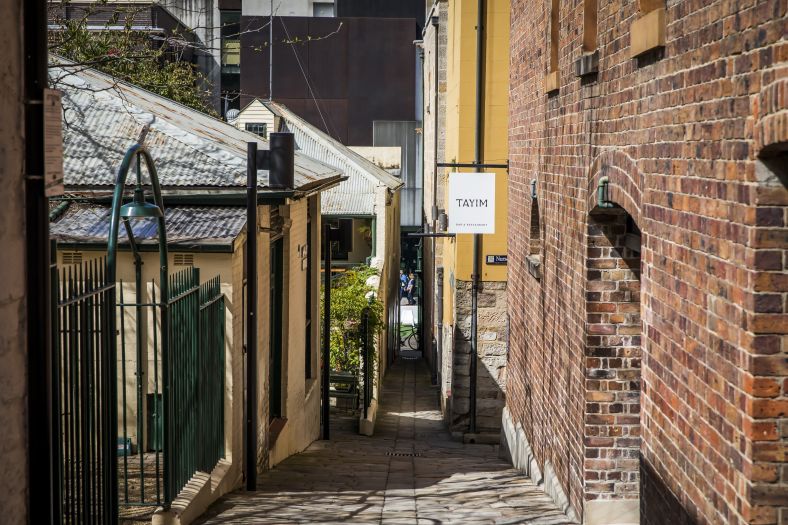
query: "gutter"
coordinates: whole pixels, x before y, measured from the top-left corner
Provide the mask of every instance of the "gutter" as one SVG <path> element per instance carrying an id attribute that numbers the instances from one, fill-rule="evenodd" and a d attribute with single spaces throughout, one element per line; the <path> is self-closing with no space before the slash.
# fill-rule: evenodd
<path id="1" fill-rule="evenodd" d="M 233 253 L 233 241 L 229 244 L 190 244 L 168 243 L 168 252 L 174 252 L 215 253 Z M 66 242 L 58 241 L 57 246 L 58 250 L 62 249 L 71 250 L 88 250 L 92 249 L 101 250 L 106 250 L 107 243 L 98 241 L 72 241 Z M 147 244 L 137 244 L 137 251 L 142 252 L 158 252 L 158 245 Z M 118 244 L 118 251 L 125 252 L 129 252 L 133 251 L 129 243 Z"/>
<path id="2" fill-rule="evenodd" d="M 170 188 L 162 190 L 162 196 L 165 204 L 176 205 L 217 206 L 246 206 L 246 192 L 238 190 L 192 189 L 176 189 Z M 319 184 L 306 189 L 267 191 L 258 193 L 256 202 L 260 205 L 272 205 L 285 204 L 288 199 L 296 200 L 314 195 L 336 186 L 348 178 L 343 175 L 337 175 Z M 72 186 L 67 190 L 77 194 L 67 197 L 57 198 L 52 200 L 89 202 L 99 204 L 111 204 L 112 196 L 107 188 L 81 188 Z"/>

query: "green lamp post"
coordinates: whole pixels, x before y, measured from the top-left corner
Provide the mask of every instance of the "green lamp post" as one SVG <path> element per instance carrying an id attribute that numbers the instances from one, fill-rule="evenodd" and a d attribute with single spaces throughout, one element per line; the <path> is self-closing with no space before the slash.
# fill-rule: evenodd
<path id="1" fill-rule="evenodd" d="M 158 175 L 151 154 L 140 144 L 136 144 L 127 150 L 117 174 L 112 202 L 107 257 L 107 279 L 109 283 L 117 283 L 117 258 L 119 229 L 122 221 L 128 238 L 135 262 L 136 306 L 137 334 L 142 332 L 142 261 L 130 221 L 144 219 L 157 221 L 158 244 L 160 277 L 159 281 L 161 301 L 154 308 L 159 307 L 161 312 L 161 347 L 163 394 L 162 419 L 162 447 L 164 451 L 163 490 L 163 501 L 166 506 L 172 499 L 170 479 L 173 462 L 170 446 L 171 438 L 168 425 L 170 408 L 170 389 L 172 382 L 169 358 L 168 259 L 164 207 Z M 134 161 L 136 161 L 136 183 L 132 201 L 122 205 L 123 195 L 126 189 L 128 173 Z M 143 352 L 141 337 L 137 337 L 137 397 L 138 407 L 142 406 L 142 389 L 141 367 Z M 141 173 L 143 160 L 146 165 L 150 179 L 154 203 L 145 200 Z M 117 421 L 117 390 L 112 397 L 115 401 L 109 408 L 109 422 Z M 116 344 L 114 354 L 110 357 L 111 377 L 117 377 L 117 355 Z M 110 439 L 116 443 L 118 430 L 117 425 L 111 425 L 112 433 Z M 114 471 L 111 477 L 117 486 L 117 462 L 112 462 Z M 111 320 L 111 334 L 117 333 L 115 316 Z M 138 428 L 142 428 L 142 410 L 138 409 Z M 112 388 L 117 389 L 117 381 L 112 381 Z"/>

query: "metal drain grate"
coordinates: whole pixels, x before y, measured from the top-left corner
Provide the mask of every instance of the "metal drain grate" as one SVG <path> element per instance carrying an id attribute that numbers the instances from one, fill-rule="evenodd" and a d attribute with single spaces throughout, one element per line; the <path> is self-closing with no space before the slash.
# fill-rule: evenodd
<path id="1" fill-rule="evenodd" d="M 385 454 L 389 456 L 402 457 L 421 457 L 422 454 L 418 452 L 401 452 L 389 451 Z"/>

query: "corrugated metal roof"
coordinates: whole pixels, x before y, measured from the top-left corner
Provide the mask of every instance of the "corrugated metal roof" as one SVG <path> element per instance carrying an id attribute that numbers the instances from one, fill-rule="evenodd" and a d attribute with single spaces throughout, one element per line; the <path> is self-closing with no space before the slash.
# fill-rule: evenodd
<path id="1" fill-rule="evenodd" d="M 230 246 L 246 224 L 246 212 L 244 207 L 205 207 L 184 206 L 166 208 L 165 213 L 168 246 L 176 247 L 195 246 Z M 106 245 L 109 232 L 110 210 L 108 206 L 81 204 L 73 204 L 54 222 L 50 223 L 50 236 L 60 242 L 94 244 Z M 157 242 L 157 221 L 150 219 L 130 221 L 137 244 L 151 244 Z M 119 243 L 128 244 L 125 228 L 121 226 L 119 230 Z"/>
<path id="2" fill-rule="evenodd" d="M 227 123 L 132 85 L 118 81 L 97 71 L 49 68 L 55 86 L 63 91 L 64 181 L 67 187 L 92 187 L 113 185 L 117 170 L 127 149 L 141 140 L 153 156 L 162 186 L 232 187 L 246 185 L 246 143 L 257 141 L 259 149 L 268 149 L 268 142 L 255 134 L 240 130 Z M 295 158 L 295 189 L 307 189 L 331 182 L 341 176 L 340 171 L 297 152 Z M 260 188 L 266 188 L 268 180 L 268 171 L 259 170 Z"/>
<path id="3" fill-rule="evenodd" d="M 283 120 L 286 130 L 293 133 L 299 151 L 321 162 L 340 170 L 347 176 L 347 180 L 323 193 L 321 197 L 321 213 L 328 215 L 374 215 L 376 188 L 382 185 L 393 191 L 402 187 L 403 182 L 383 169 L 299 117 L 282 104 L 268 101 L 259 101 L 272 112 Z"/>

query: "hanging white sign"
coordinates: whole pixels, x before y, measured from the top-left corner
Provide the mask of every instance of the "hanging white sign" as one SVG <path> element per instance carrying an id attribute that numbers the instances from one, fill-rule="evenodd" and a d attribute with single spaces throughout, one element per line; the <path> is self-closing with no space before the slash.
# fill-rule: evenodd
<path id="1" fill-rule="evenodd" d="M 448 180 L 449 187 L 448 192 L 449 201 L 448 206 L 448 216 L 449 222 L 448 229 L 449 233 L 490 234 L 495 233 L 495 173 L 450 173 Z"/>

